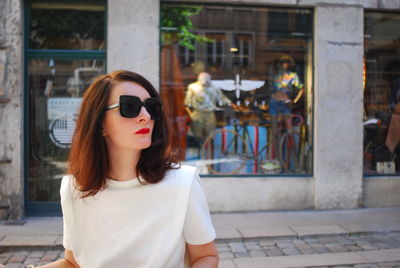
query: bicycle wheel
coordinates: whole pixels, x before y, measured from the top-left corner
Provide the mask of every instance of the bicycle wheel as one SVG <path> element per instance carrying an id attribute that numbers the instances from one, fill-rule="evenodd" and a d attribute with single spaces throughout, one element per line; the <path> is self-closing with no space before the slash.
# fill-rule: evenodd
<path id="1" fill-rule="evenodd" d="M 249 157 L 247 144 L 244 138 L 235 131 L 223 129 L 219 129 L 212 133 L 205 141 L 202 146 L 202 161 L 203 163 L 211 174 L 228 175 L 236 174 L 243 168 L 246 163 L 246 161 Z"/>
<path id="2" fill-rule="evenodd" d="M 300 155 L 299 156 L 300 148 L 300 137 L 298 133 L 294 132 L 290 133 L 286 133 L 281 137 L 280 144 L 280 157 L 282 165 L 285 171 L 288 172 L 294 173 L 295 172 L 299 172 L 299 163 L 300 163 L 299 159 Z"/>

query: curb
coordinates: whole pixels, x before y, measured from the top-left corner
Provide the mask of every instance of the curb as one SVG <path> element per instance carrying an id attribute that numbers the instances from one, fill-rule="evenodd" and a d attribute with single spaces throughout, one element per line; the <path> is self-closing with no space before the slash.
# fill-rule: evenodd
<path id="1" fill-rule="evenodd" d="M 374 231 L 364 232 L 366 231 L 344 233 L 336 234 L 320 234 L 300 236 L 301 235 L 283 236 L 261 236 L 253 237 L 231 238 L 218 238 L 214 241 L 217 243 L 231 243 L 238 242 L 242 243 L 247 242 L 252 242 L 260 240 L 285 240 L 292 239 L 290 240 L 301 239 L 307 239 L 327 237 L 357 236 L 363 236 L 377 234 L 381 234 L 400 233 L 398 230 L 392 231 Z M 60 250 L 64 250 L 63 244 L 45 245 L 22 245 L 4 245 L 0 246 L 0 254 L 5 252 L 20 251 L 41 251 Z"/>

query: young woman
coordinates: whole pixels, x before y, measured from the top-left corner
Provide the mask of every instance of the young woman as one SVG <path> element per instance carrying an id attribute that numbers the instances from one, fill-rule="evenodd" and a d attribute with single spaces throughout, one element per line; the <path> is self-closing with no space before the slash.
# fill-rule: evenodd
<path id="1" fill-rule="evenodd" d="M 84 94 L 70 152 L 69 175 L 63 177 L 60 193 L 64 220 L 64 235 L 65 259 L 41 267 L 121 268 L 128 267 L 143 268 L 184 267 L 184 262 L 192 267 L 218 267 L 218 256 L 214 242 L 215 233 L 210 217 L 206 200 L 199 181 L 199 177 L 194 167 L 178 165 L 168 141 L 168 135 L 159 94 L 147 80 L 138 74 L 127 71 L 115 71 L 109 74 L 98 77 L 90 86 Z"/>

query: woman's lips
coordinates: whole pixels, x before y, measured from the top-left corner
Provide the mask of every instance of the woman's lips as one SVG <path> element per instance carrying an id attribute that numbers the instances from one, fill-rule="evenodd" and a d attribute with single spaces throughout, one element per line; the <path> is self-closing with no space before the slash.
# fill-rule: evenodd
<path id="1" fill-rule="evenodd" d="M 137 134 L 146 134 L 150 132 L 150 129 L 148 128 L 143 128 L 134 133 Z"/>

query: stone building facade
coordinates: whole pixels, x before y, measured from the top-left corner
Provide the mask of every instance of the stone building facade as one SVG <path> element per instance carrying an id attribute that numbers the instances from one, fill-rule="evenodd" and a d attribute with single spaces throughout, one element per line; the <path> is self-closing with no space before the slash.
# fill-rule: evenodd
<path id="1" fill-rule="evenodd" d="M 203 182 L 212 211 L 294 210 L 301 209 L 345 209 L 365 207 L 400 206 L 400 176 L 363 176 L 363 110 L 364 100 L 363 91 L 364 15 L 365 10 L 370 10 L 398 12 L 400 8 L 400 0 L 273 0 L 211 1 L 205 0 L 201 3 L 234 4 L 264 6 L 299 7 L 309 8 L 313 10 L 313 71 L 313 107 L 314 111 L 313 124 L 313 170 L 311 176 L 261 176 L 253 177 L 233 176 L 203 177 Z M 26 188 L 29 178 L 24 161 L 27 161 L 24 149 L 26 144 L 29 130 L 23 120 L 28 115 L 24 107 L 24 100 L 27 96 L 24 84 L 26 68 L 24 61 L 24 2 L 20 0 L 6 0 L 0 2 L 0 206 L 0 218 L 20 218 L 28 214 L 23 207 L 26 202 Z M 155 85 L 160 85 L 160 1 L 156 0 L 131 1 L 127 0 L 109 0 L 107 4 L 107 71 L 118 69 L 138 70 Z"/>

